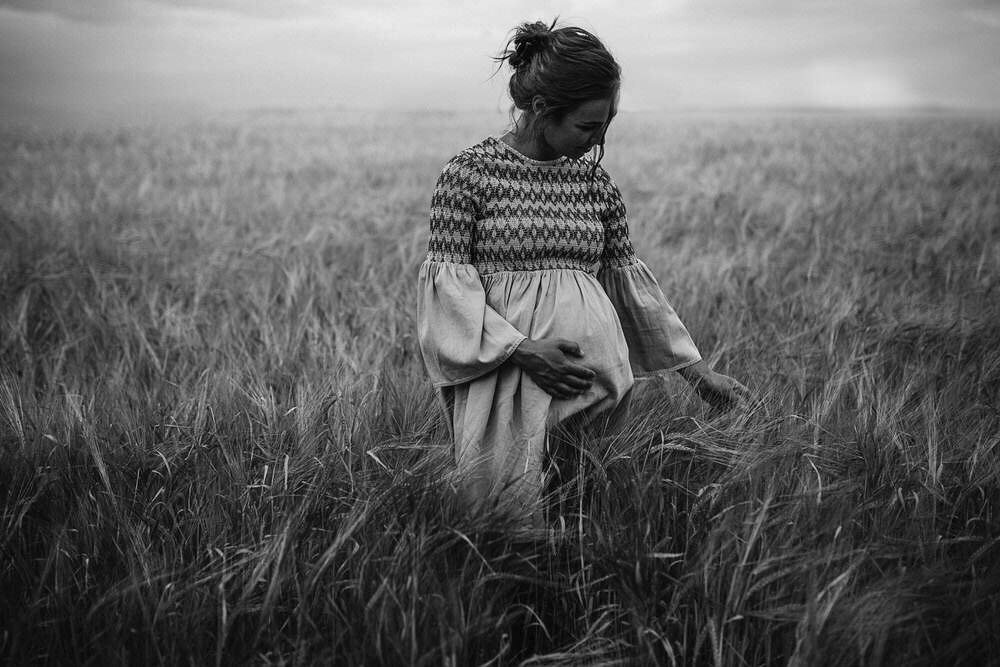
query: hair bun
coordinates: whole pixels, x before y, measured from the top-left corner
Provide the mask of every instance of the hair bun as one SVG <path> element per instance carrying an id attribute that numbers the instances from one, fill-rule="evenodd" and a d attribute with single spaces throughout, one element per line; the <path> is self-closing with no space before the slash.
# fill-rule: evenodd
<path id="1" fill-rule="evenodd" d="M 508 58 L 509 63 L 515 70 L 530 63 L 534 56 L 548 47 L 551 42 L 553 35 L 551 28 L 543 22 L 526 23 L 519 25 L 512 41 L 514 48 Z"/>

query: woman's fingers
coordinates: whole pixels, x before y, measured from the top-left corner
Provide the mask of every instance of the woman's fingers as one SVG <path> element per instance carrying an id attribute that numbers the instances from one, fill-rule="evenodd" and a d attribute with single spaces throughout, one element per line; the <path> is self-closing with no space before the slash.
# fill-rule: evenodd
<path id="1" fill-rule="evenodd" d="M 752 398 L 752 393 L 750 389 L 741 383 L 734 380 L 735 385 L 734 390 L 736 394 L 739 398 L 746 399 Z"/>
<path id="2" fill-rule="evenodd" d="M 751 394 L 750 390 L 744 385 L 734 378 L 727 376 L 721 376 L 725 381 L 725 389 L 727 390 L 728 394 L 732 396 L 734 400 L 740 398 L 748 398 Z"/>
<path id="3" fill-rule="evenodd" d="M 589 382 L 596 374 L 593 370 L 575 362 L 567 361 L 560 365 L 557 371 L 566 377 L 576 377 L 584 379 Z"/>
<path id="4" fill-rule="evenodd" d="M 526 339 L 519 347 L 521 355 L 516 363 L 547 393 L 557 398 L 567 399 L 580 395 L 590 388 L 596 372 L 576 361 L 584 356 L 577 342 L 565 339 L 543 339 L 538 341 Z"/>
<path id="5" fill-rule="evenodd" d="M 557 346 L 565 355 L 577 358 L 583 358 L 584 356 L 582 351 L 576 342 L 563 339 L 557 339 Z M 567 362 L 565 365 L 566 372 L 586 378 L 591 378 L 595 376 L 595 372 L 586 367 L 574 362 Z"/>
<path id="6" fill-rule="evenodd" d="M 583 355 L 579 346 L 576 342 L 564 339 L 556 339 L 557 347 L 566 354 L 576 357 L 582 357 Z"/>
<path id="7" fill-rule="evenodd" d="M 557 397 L 565 400 L 570 399 L 574 397 L 580 393 L 575 391 L 568 387 L 561 385 L 557 393 Z"/>
<path id="8" fill-rule="evenodd" d="M 590 387 L 588 382 L 586 386 L 572 385 L 565 382 L 557 382 L 555 383 L 547 383 L 538 385 L 546 392 L 556 398 L 563 399 L 571 399 L 584 393 Z"/>
<path id="9" fill-rule="evenodd" d="M 562 386 L 558 384 L 542 383 L 538 383 L 540 388 L 548 394 L 557 399 L 564 399 L 569 397 L 568 388 Z"/>
<path id="10" fill-rule="evenodd" d="M 574 364 L 565 368 L 561 380 L 576 383 L 583 383 L 587 386 L 591 385 L 591 381 L 595 375 L 594 371 L 588 368 Z"/>
<path id="11" fill-rule="evenodd" d="M 585 377 L 559 372 L 550 369 L 546 371 L 536 373 L 529 371 L 525 371 L 543 391 L 557 398 L 571 398 L 581 394 L 588 390 L 592 383 L 589 376 Z"/>
<path id="12" fill-rule="evenodd" d="M 714 381 L 704 385 L 704 398 L 718 408 L 729 408 L 744 400 L 750 399 L 753 395 L 748 388 L 737 380 L 719 373 Z"/>

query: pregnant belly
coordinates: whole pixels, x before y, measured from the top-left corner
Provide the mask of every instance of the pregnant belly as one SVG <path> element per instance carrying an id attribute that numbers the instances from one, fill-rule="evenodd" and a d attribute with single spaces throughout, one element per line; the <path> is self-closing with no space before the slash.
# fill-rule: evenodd
<path id="1" fill-rule="evenodd" d="M 616 402 L 632 384 L 632 375 L 628 359 L 628 350 L 617 314 L 603 289 L 591 273 L 569 269 L 535 271 L 501 272 L 483 276 L 487 302 L 519 331 L 532 339 L 561 338 L 577 343 L 583 354 L 581 363 L 596 373 L 594 387 L 582 399 L 593 403 L 607 399 Z"/>

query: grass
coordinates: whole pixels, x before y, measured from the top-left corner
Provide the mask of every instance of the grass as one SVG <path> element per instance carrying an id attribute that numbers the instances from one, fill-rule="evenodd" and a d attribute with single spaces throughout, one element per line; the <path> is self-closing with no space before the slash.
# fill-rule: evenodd
<path id="1" fill-rule="evenodd" d="M 447 433 L 423 371 L 414 339 L 414 277 L 425 252 L 427 204 L 438 170 L 448 156 L 504 124 L 461 116 L 261 115 L 184 126 L 61 132 L 9 128 L 0 135 L 3 175 L 0 188 L 0 657 L 13 664 L 812 665 L 982 665 L 1000 656 L 1000 193 L 1000 120 L 949 116 L 621 116 L 612 130 L 605 162 L 629 204 L 633 239 L 714 367 L 751 385 L 758 400 L 729 414 L 709 411 L 674 377 L 645 382 L 629 424 L 598 425 L 566 437 L 575 469 L 549 500 L 550 532 L 517 532 L 493 514 L 467 512 L 451 494 Z"/>

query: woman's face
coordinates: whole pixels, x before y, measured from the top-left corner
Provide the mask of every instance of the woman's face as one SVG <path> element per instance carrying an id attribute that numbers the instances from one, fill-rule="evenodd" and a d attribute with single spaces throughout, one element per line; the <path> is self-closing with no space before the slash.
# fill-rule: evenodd
<path id="1" fill-rule="evenodd" d="M 545 122 L 541 137 L 554 156 L 565 156 L 576 159 L 583 156 L 594 146 L 602 143 L 608 127 L 616 112 L 616 99 L 599 99 L 585 102 L 570 111 L 558 122 Z"/>

